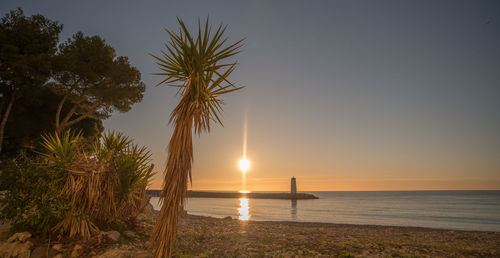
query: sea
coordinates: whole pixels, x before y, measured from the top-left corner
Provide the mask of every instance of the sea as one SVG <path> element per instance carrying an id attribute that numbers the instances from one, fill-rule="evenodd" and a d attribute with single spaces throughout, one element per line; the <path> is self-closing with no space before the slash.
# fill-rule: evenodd
<path id="1" fill-rule="evenodd" d="M 323 191 L 319 192 L 308 192 L 320 198 L 311 200 L 293 200 L 232 198 L 187 198 L 185 208 L 189 214 L 217 217 L 221 218 L 229 216 L 238 220 L 311 222 L 330 223 L 405 226 L 474 231 L 493 231 L 500 232 L 500 191 Z M 154 197 L 150 200 L 154 208 L 160 210 L 159 197 Z"/>

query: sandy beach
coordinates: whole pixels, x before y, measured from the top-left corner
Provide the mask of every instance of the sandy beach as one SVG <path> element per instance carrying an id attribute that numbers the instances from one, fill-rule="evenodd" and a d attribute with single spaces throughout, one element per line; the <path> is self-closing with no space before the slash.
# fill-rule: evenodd
<path id="1" fill-rule="evenodd" d="M 283 222 L 271 221 L 242 221 L 230 218 L 223 219 L 190 215 L 181 219 L 178 230 L 178 237 L 173 255 L 179 257 L 226 257 L 230 256 L 245 257 L 340 257 L 374 257 L 500 257 L 500 232 L 485 232 L 463 231 L 431 229 L 426 228 L 316 223 Z M 95 254 L 99 257 L 148 257 L 152 254 L 149 250 L 149 238 L 154 221 L 154 217 L 142 215 L 140 227 L 135 238 L 110 245 L 107 250 L 102 250 L 89 254 L 90 257 Z"/>
<path id="2" fill-rule="evenodd" d="M 180 220 L 177 239 L 173 253 L 173 257 L 500 257 L 500 232 L 463 231 L 408 227 L 293 222 L 275 221 L 242 221 L 231 218 L 218 218 L 190 215 L 184 215 Z M 117 239 L 96 236 L 87 241 L 56 240 L 44 239 L 34 236 L 28 240 L 33 243 L 31 257 L 59 257 L 94 257 L 99 258 L 138 257 L 152 257 L 150 237 L 158 212 L 151 210 L 147 213 L 140 214 L 136 229 L 121 229 Z"/>

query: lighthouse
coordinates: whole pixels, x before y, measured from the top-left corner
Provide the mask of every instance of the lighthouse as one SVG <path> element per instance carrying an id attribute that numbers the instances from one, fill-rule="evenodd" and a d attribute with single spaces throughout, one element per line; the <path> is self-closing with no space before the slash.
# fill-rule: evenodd
<path id="1" fill-rule="evenodd" d="M 294 177 L 292 177 L 291 180 L 291 194 L 296 194 L 297 190 L 296 182 L 296 178 Z"/>

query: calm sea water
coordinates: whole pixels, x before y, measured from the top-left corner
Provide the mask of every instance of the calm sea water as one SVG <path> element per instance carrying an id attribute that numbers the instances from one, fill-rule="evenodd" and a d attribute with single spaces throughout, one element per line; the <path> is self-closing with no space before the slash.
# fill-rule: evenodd
<path id="1" fill-rule="evenodd" d="M 191 214 L 218 217 L 230 216 L 242 220 L 317 222 L 383 225 L 410 226 L 450 229 L 487 231 L 500 231 L 500 191 L 375 191 L 363 192 L 309 192 L 321 198 L 314 200 L 299 200 L 295 201 L 287 200 L 260 199 L 200 198 L 187 198 L 186 210 Z M 158 198 L 152 198 L 151 202 L 155 208 L 159 210 Z"/>

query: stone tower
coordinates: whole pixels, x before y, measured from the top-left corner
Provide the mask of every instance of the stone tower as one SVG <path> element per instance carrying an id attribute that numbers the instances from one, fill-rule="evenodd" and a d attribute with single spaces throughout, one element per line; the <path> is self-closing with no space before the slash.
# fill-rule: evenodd
<path id="1" fill-rule="evenodd" d="M 296 181 L 296 179 L 297 178 L 293 177 L 291 179 L 291 192 L 292 194 L 296 194 L 297 190 Z"/>

